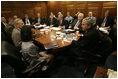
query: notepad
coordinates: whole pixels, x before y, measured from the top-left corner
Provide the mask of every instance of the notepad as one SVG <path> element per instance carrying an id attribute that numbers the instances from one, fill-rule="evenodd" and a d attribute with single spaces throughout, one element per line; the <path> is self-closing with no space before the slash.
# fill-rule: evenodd
<path id="1" fill-rule="evenodd" d="M 57 42 L 55 41 L 52 42 L 44 44 L 44 46 L 46 50 L 57 47 L 59 46 Z"/>

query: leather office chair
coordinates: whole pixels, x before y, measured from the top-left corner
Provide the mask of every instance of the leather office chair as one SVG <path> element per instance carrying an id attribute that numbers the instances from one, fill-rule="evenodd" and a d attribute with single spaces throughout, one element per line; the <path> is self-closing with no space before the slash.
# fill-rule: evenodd
<path id="1" fill-rule="evenodd" d="M 27 65 L 25 65 L 25 63 L 21 60 L 20 51 L 19 53 L 16 49 L 16 47 L 15 47 L 11 44 L 6 41 L 2 41 L 1 44 L 1 62 L 4 62 L 9 64 L 9 65 L 13 67 L 16 77 L 31 77 L 32 75 L 30 72 L 35 68 L 40 65 L 38 64 L 42 64 L 41 65 L 45 63 L 46 62 L 38 63 L 32 67 L 27 67 Z"/>
<path id="2" fill-rule="evenodd" d="M 99 47 L 98 45 L 98 51 L 95 53 L 85 50 L 82 50 L 82 51 L 84 58 L 79 58 L 76 60 L 83 61 L 86 63 L 86 66 L 84 70 L 83 74 L 86 75 L 89 68 L 91 64 L 104 65 L 107 57 L 108 57 L 109 54 L 110 56 L 111 51 L 111 47 L 112 43 L 111 39 L 107 36 L 104 37 L 102 37 L 99 41 L 99 45 L 98 43 Z"/>
<path id="3" fill-rule="evenodd" d="M 20 59 L 19 53 L 14 46 L 9 43 L 6 41 L 2 41 L 1 44 L 1 62 L 3 62 L 7 63 L 13 67 L 17 77 L 20 77 L 21 76 L 21 72 L 25 70 L 26 68 L 26 67 L 22 61 Z"/>
<path id="4" fill-rule="evenodd" d="M 117 25 L 115 26 L 113 26 L 110 31 L 109 34 L 110 39 L 111 37 L 112 43 L 112 51 L 118 50 L 117 49 Z"/>

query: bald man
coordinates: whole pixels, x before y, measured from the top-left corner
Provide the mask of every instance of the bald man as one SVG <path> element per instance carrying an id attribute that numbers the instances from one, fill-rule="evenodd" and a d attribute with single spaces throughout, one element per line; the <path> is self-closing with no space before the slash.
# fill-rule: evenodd
<path id="1" fill-rule="evenodd" d="M 88 14 L 88 18 L 89 16 L 93 21 L 93 27 L 96 23 L 96 17 L 94 17 L 92 12 L 89 12 Z"/>

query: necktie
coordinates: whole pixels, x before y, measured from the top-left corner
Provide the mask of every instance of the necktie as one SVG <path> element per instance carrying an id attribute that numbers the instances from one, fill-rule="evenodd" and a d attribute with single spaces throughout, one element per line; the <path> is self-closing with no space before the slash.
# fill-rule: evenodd
<path id="1" fill-rule="evenodd" d="M 51 19 L 51 25 L 53 25 L 53 19 Z"/>
<path id="2" fill-rule="evenodd" d="M 59 22 L 59 26 L 61 26 L 61 19 Z"/>
<path id="3" fill-rule="evenodd" d="M 75 26 L 75 27 L 79 27 L 77 26 L 81 23 L 78 21 Z"/>
<path id="4" fill-rule="evenodd" d="M 101 25 L 103 27 L 105 27 L 106 21 L 107 20 L 106 17 L 105 17 Z"/>
<path id="5" fill-rule="evenodd" d="M 29 24 L 28 19 L 27 20 L 27 24 Z"/>
<path id="6" fill-rule="evenodd" d="M 38 22 L 40 25 L 40 18 L 38 18 Z"/>

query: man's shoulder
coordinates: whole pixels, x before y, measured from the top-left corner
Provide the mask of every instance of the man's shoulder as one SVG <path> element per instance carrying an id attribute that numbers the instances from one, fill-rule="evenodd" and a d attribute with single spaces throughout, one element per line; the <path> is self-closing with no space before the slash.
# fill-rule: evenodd
<path id="1" fill-rule="evenodd" d="M 19 32 L 21 31 L 16 28 L 14 28 L 13 31 L 13 33 L 21 33 Z"/>

